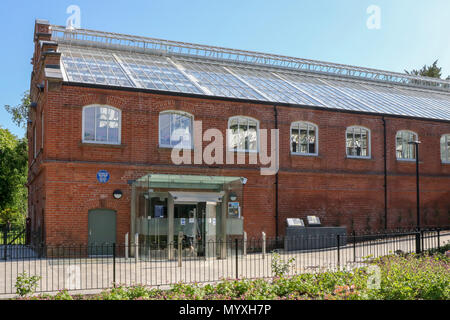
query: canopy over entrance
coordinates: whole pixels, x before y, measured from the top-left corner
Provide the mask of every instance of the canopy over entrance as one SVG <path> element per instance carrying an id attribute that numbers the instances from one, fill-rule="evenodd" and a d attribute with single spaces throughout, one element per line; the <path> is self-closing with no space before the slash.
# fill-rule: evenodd
<path id="1" fill-rule="evenodd" d="M 248 180 L 243 177 L 161 174 L 150 173 L 134 181 L 132 185 L 131 220 L 131 228 L 132 240 L 139 241 L 140 256 L 145 255 L 165 256 L 169 259 L 173 258 L 180 237 L 187 238 L 196 249 L 194 254 L 207 257 L 222 257 L 226 255 L 225 249 L 215 245 L 217 243 L 225 243 L 228 236 L 238 236 L 243 234 L 243 187 Z"/>
<path id="2" fill-rule="evenodd" d="M 168 193 L 173 197 L 173 199 L 175 204 L 180 203 L 213 203 L 222 202 L 224 192 L 219 193 L 215 192 L 184 192 L 172 191 Z"/>
<path id="3" fill-rule="evenodd" d="M 246 184 L 247 179 L 243 177 L 212 176 L 194 175 L 185 175 L 163 174 L 148 174 L 135 181 L 134 185 L 141 187 L 161 188 L 182 189 L 198 189 L 223 190 L 223 186 L 231 183 L 235 184 Z"/>

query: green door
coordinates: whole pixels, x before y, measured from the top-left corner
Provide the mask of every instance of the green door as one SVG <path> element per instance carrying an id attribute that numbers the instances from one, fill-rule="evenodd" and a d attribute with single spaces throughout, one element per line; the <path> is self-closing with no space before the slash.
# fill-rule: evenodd
<path id="1" fill-rule="evenodd" d="M 116 243 L 116 212 L 112 210 L 104 209 L 98 209 L 89 211 L 88 223 L 89 241 L 89 255 L 112 255 L 113 244 Z"/>

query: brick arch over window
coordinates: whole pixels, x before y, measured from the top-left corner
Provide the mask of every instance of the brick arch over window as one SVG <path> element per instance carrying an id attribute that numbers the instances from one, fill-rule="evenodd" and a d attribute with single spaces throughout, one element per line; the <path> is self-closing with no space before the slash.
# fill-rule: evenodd
<path id="1" fill-rule="evenodd" d="M 104 105 L 94 104 L 90 105 L 84 106 L 82 112 L 82 139 L 83 143 L 106 144 L 121 144 L 121 110 L 115 107 Z"/>

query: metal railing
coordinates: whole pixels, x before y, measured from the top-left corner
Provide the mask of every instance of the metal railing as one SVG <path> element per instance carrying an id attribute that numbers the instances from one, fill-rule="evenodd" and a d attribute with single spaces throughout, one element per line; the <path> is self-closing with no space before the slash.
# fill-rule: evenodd
<path id="1" fill-rule="evenodd" d="M 8 247 L 8 260 L 0 260 L 0 295 L 15 295 L 16 278 L 25 272 L 29 275 L 39 276 L 37 292 L 54 292 L 65 289 L 72 291 L 82 290 L 84 291 L 106 289 L 116 285 L 143 285 L 153 287 L 167 286 L 178 283 L 212 283 L 225 279 L 241 279 L 270 278 L 276 275 L 276 269 L 281 265 L 287 266 L 286 275 L 355 268 L 367 265 L 367 259 L 393 254 L 417 253 L 432 249 L 438 249 L 450 242 L 450 230 L 437 230 L 428 230 L 390 233 L 337 235 L 303 236 L 292 238 L 264 238 L 256 239 L 238 238 L 225 241 L 212 241 L 191 246 L 181 241 L 159 245 L 159 249 L 145 243 L 89 245 L 17 245 Z"/>

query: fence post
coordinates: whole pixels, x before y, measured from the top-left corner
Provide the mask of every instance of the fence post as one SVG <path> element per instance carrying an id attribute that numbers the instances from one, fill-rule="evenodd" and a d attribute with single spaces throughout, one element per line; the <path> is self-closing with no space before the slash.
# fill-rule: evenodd
<path id="1" fill-rule="evenodd" d="M 337 238 L 337 265 L 339 269 L 340 266 L 340 236 L 338 233 Z"/>
<path id="2" fill-rule="evenodd" d="M 125 259 L 128 259 L 129 257 L 129 233 L 126 233 L 125 236 Z"/>
<path id="3" fill-rule="evenodd" d="M 437 235 L 438 247 L 439 252 L 440 250 L 440 230 L 438 227 L 437 231 Z"/>
<path id="4" fill-rule="evenodd" d="M 243 256 L 246 256 L 247 254 L 247 234 L 248 233 L 244 232 L 243 239 Z"/>
<path id="5" fill-rule="evenodd" d="M 135 235 L 135 261 L 138 262 L 139 256 L 139 235 L 137 232 Z"/>
<path id="6" fill-rule="evenodd" d="M 419 230 L 417 233 L 416 231 L 416 254 L 420 254 L 421 252 L 421 234 Z"/>
<path id="7" fill-rule="evenodd" d="M 356 262 L 356 238 L 355 231 L 352 232 L 353 240 L 353 250 L 354 262 Z"/>
<path id="8" fill-rule="evenodd" d="M 265 232 L 262 232 L 262 259 L 265 259 L 266 251 L 266 236 Z"/>
<path id="9" fill-rule="evenodd" d="M 235 255 L 236 259 L 235 257 L 236 267 L 236 279 L 239 279 L 238 270 L 238 240 L 236 237 L 235 242 Z"/>
<path id="10" fill-rule="evenodd" d="M 178 235 L 178 267 L 182 267 L 182 248 L 183 232 L 180 231 Z"/>
<path id="11" fill-rule="evenodd" d="M 425 237 L 425 234 L 423 230 L 421 230 L 421 250 L 424 251 L 425 249 L 425 239 L 424 241 Z"/>
<path id="12" fill-rule="evenodd" d="M 114 289 L 116 286 L 116 243 L 113 243 L 113 283 Z"/>
<path id="13" fill-rule="evenodd" d="M 6 224 L 3 229 L 3 236 L 4 252 L 4 260 L 7 260 L 7 234 L 8 232 Z"/>

